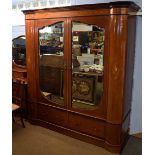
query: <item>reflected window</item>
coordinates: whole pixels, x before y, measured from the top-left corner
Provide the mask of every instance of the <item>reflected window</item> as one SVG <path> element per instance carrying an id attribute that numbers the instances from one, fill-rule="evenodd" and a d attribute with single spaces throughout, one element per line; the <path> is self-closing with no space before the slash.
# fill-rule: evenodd
<path id="1" fill-rule="evenodd" d="M 25 36 L 20 36 L 18 37 L 13 39 L 12 42 L 12 58 L 14 63 L 18 65 L 25 66 L 26 66 L 26 46 L 25 42 L 26 44 Z"/>
<path id="2" fill-rule="evenodd" d="M 104 67 L 104 63 L 103 59 L 104 55 L 104 29 L 95 25 L 90 25 L 78 22 L 73 22 L 72 25 L 72 107 L 77 108 L 88 109 L 88 110 L 96 108 L 101 104 L 102 104 L 103 100 L 102 95 L 103 97 L 103 83 Z"/>
<path id="3" fill-rule="evenodd" d="M 64 73 L 63 67 L 64 65 L 64 24 L 65 23 L 61 22 L 43 28 L 39 30 L 39 42 L 40 62 L 40 69 L 39 71 L 40 75 L 39 80 L 40 78 L 40 88 L 42 92 L 43 95 L 48 99 L 57 104 L 63 104 L 64 102 L 64 97 L 63 99 L 64 92 L 63 94 L 64 85 L 63 87 Z"/>

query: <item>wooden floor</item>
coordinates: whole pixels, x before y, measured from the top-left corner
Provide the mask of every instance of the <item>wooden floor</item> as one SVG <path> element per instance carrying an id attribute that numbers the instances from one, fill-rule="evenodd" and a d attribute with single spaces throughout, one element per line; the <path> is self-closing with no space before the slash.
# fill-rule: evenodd
<path id="1" fill-rule="evenodd" d="M 22 128 L 19 121 L 19 124 L 13 124 L 12 143 L 12 154 L 15 155 L 119 155 L 117 154 L 111 153 L 100 147 L 75 139 L 47 129 L 37 126 L 32 125 L 27 122 L 25 123 L 26 127 L 27 128 Z M 122 152 L 121 155 L 141 155 L 141 140 L 131 137 L 125 148 Z"/>

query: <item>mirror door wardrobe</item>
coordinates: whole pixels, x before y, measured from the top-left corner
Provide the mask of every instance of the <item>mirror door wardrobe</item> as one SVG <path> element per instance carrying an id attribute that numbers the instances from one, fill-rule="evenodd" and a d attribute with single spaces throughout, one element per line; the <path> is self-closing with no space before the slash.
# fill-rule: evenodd
<path id="1" fill-rule="evenodd" d="M 45 127 L 90 143 L 104 147 L 112 152 L 120 152 L 127 137 L 129 129 L 131 106 L 132 83 L 134 58 L 134 52 L 135 16 L 130 15 L 130 11 L 138 11 L 139 7 L 131 2 L 115 2 L 111 3 L 107 3 L 91 5 L 69 6 L 65 7 L 30 10 L 23 11 L 25 15 L 26 29 L 26 45 L 27 51 L 26 56 L 28 83 L 28 96 L 30 116 L 30 122 L 40 125 Z"/>

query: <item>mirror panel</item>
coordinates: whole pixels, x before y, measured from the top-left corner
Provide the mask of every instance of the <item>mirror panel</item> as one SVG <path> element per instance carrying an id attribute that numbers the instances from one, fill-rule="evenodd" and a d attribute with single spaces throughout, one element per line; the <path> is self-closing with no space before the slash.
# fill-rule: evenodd
<path id="1" fill-rule="evenodd" d="M 90 25 L 78 22 L 72 22 L 72 107 L 75 108 L 83 109 L 88 110 L 92 110 L 97 109 L 99 105 L 103 103 L 103 83 L 104 67 L 104 63 L 103 59 L 104 55 L 104 29 L 95 25 Z"/>
<path id="2" fill-rule="evenodd" d="M 64 23 L 62 22 L 61 22 L 39 29 L 39 43 L 40 61 L 39 76 L 40 88 L 42 93 L 47 99 L 52 101 L 54 103 L 62 105 L 64 104 L 64 91 L 63 93 L 64 87 L 64 68 L 63 70 L 64 62 Z"/>
<path id="3" fill-rule="evenodd" d="M 24 35 L 23 36 L 19 36 L 19 37 L 13 39 L 12 42 L 12 59 L 13 63 L 17 64 L 15 65 L 26 66 L 26 41 L 25 43 L 26 39 Z"/>

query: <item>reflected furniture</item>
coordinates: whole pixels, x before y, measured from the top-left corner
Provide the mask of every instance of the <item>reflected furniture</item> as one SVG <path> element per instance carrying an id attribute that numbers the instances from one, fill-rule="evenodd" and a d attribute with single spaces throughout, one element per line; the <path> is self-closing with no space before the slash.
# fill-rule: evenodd
<path id="1" fill-rule="evenodd" d="M 51 55 L 44 55 L 40 56 L 42 57 L 40 61 L 40 85 L 41 89 L 43 92 L 47 92 L 51 93 L 58 94 L 60 95 L 62 92 L 62 82 L 58 82 L 64 80 L 62 79 L 63 73 L 63 56 Z M 47 76 L 44 76 L 45 75 Z"/>
<path id="2" fill-rule="evenodd" d="M 18 37 L 13 39 L 12 42 L 12 55 L 13 63 L 14 61 L 17 65 L 24 66 L 26 65 L 26 54 L 25 39 L 25 35 L 20 35 L 22 36 L 18 36 Z"/>
<path id="3" fill-rule="evenodd" d="M 25 128 L 25 126 L 23 118 L 24 113 L 23 112 L 24 107 L 23 103 L 24 91 L 23 93 L 24 89 L 23 90 L 22 86 L 19 81 L 17 82 L 13 81 L 12 90 L 13 91 L 12 96 L 12 116 L 14 123 L 15 121 L 15 116 L 14 118 L 15 113 L 19 113 L 20 115 L 20 119 L 23 127 Z"/>
<path id="4" fill-rule="evenodd" d="M 13 39 L 12 42 L 12 78 L 14 79 L 18 78 L 22 78 L 24 80 L 25 78 L 25 81 L 27 77 L 26 62 L 26 52 L 25 37 L 23 34 L 22 36 L 18 36 L 18 37 Z"/>
<path id="5" fill-rule="evenodd" d="M 24 10 L 26 29 L 26 59 L 28 87 L 28 106 L 30 122 L 82 140 L 103 147 L 112 152 L 120 152 L 126 142 L 128 135 L 130 121 L 133 75 L 135 43 L 135 32 L 136 18 L 133 14 L 137 12 L 139 8 L 134 2 L 112 2 L 101 4 L 74 6 L 33 10 Z"/>
<path id="6" fill-rule="evenodd" d="M 27 118 L 28 114 L 28 110 L 26 102 L 27 98 L 27 77 L 26 60 L 26 52 L 25 37 L 23 34 L 22 36 L 18 36 L 18 37 L 13 39 L 12 42 L 12 96 L 16 96 L 16 97 L 21 99 L 22 98 L 21 102 L 22 106 L 22 108 L 20 106 L 20 109 L 22 109 L 23 116 L 25 118 Z M 19 90 L 18 92 L 16 91 Z"/>

